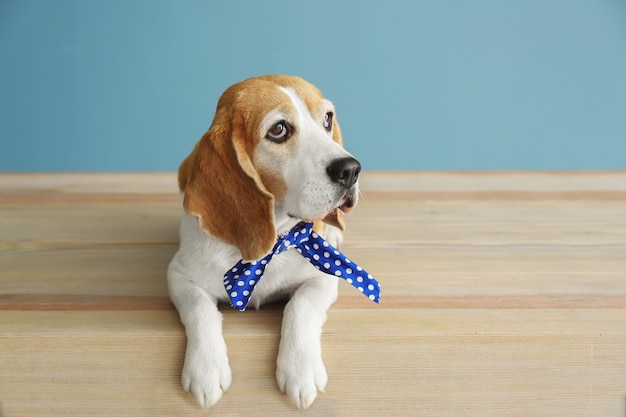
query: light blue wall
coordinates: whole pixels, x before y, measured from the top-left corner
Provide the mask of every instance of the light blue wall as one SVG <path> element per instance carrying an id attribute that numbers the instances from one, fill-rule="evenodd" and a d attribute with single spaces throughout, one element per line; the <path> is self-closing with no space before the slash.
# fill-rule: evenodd
<path id="1" fill-rule="evenodd" d="M 174 170 L 209 126 L 219 94 L 229 85 L 250 76 L 268 73 L 298 74 L 317 85 L 336 105 L 348 148 L 362 161 L 366 169 L 626 169 L 626 0 L 437 0 L 337 1 L 251 0 L 243 1 L 71 0 L 0 0 L 0 171 L 31 171 Z"/>

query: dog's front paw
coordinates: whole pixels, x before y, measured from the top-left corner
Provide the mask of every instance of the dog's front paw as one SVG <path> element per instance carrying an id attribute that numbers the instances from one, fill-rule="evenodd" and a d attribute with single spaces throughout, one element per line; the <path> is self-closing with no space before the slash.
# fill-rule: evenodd
<path id="1" fill-rule="evenodd" d="M 187 392 L 191 392 L 200 406 L 207 408 L 212 407 L 220 399 L 223 394 L 230 386 L 232 379 L 231 371 L 226 353 L 222 355 L 204 355 L 197 353 L 187 353 L 181 379 L 183 389 Z"/>
<path id="2" fill-rule="evenodd" d="M 326 386 L 328 378 L 322 359 L 319 355 L 307 355 L 303 353 L 284 352 L 279 354 L 277 362 L 277 381 L 279 389 L 290 398 L 291 401 L 300 409 L 307 409 L 313 402 L 316 398 L 319 391 L 323 392 Z"/>

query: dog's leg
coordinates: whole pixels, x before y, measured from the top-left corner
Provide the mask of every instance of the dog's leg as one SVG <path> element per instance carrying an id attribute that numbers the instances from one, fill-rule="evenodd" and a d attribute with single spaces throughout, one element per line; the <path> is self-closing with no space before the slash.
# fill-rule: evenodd
<path id="1" fill-rule="evenodd" d="M 328 309 L 337 298 L 338 286 L 337 279 L 322 273 L 321 275 L 306 281 L 296 291 L 286 306 L 284 312 L 277 364 L 277 380 L 280 390 L 288 396 L 298 408 L 307 409 L 316 398 L 318 391 L 323 391 L 327 382 L 327 376 L 321 353 L 321 339 L 322 327 L 326 320 Z"/>
<path id="2" fill-rule="evenodd" d="M 192 393 L 199 405 L 207 408 L 213 406 L 230 386 L 232 377 L 227 355 L 227 350 L 222 331 L 222 316 L 218 310 L 216 301 L 203 290 L 170 266 L 168 274 L 171 298 L 177 308 L 182 322 L 185 327 L 187 338 L 186 352 L 181 381 L 185 391 Z"/>

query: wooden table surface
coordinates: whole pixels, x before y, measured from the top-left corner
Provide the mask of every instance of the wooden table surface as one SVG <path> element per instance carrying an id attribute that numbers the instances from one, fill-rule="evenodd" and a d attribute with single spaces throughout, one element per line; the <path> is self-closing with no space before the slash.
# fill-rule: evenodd
<path id="1" fill-rule="evenodd" d="M 626 406 L 626 172 L 518 173 L 462 173 L 368 172 L 363 174 L 363 197 L 359 207 L 349 215 L 344 252 L 368 269 L 383 284 L 382 305 L 372 304 L 346 283 L 340 283 L 340 298 L 331 311 L 321 340 L 330 383 L 309 411 L 297 412 L 277 389 L 274 377 L 281 314 L 280 305 L 242 313 L 223 306 L 225 334 L 234 377 L 232 387 L 212 411 L 201 411 L 179 385 L 185 342 L 184 331 L 166 294 L 166 266 L 177 249 L 180 209 L 174 173 L 118 174 L 0 174 L 0 416 L 412 416 L 585 416 L 625 416 Z"/>

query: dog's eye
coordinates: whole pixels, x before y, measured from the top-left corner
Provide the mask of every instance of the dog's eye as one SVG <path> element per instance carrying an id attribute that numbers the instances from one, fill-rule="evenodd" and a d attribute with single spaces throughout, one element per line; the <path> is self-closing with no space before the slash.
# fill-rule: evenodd
<path id="1" fill-rule="evenodd" d="M 274 124 L 269 130 L 266 135 L 267 139 L 271 140 L 278 143 L 281 143 L 287 140 L 291 135 L 292 130 L 290 125 L 285 121 L 281 121 Z"/>
<path id="2" fill-rule="evenodd" d="M 329 132 L 331 131 L 333 122 L 333 113 L 331 112 L 327 112 L 325 115 L 323 124 L 325 129 Z"/>

